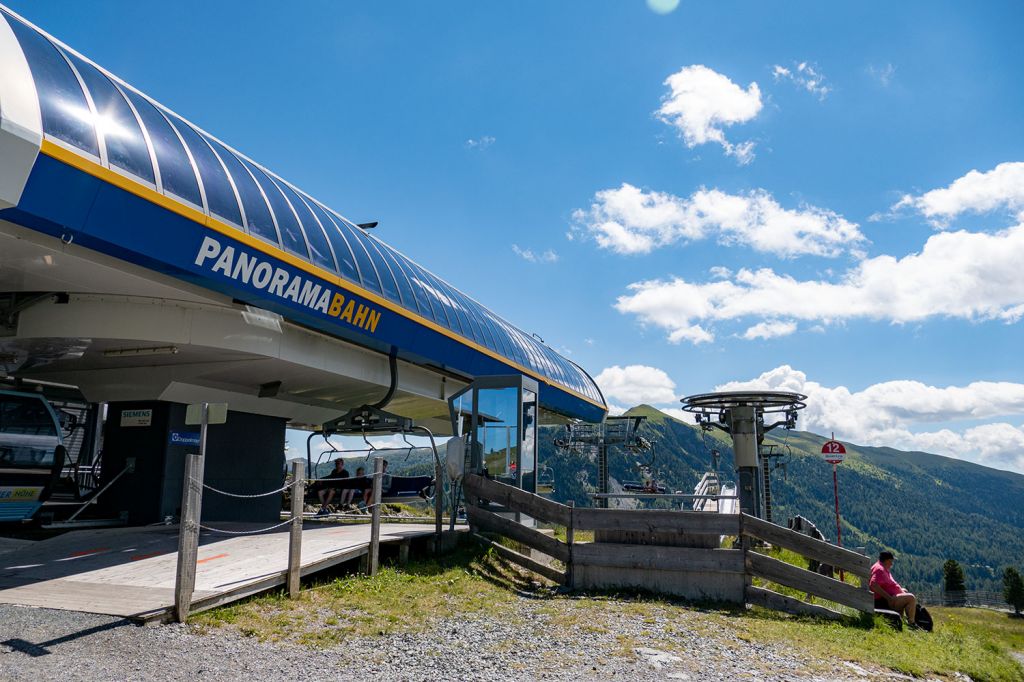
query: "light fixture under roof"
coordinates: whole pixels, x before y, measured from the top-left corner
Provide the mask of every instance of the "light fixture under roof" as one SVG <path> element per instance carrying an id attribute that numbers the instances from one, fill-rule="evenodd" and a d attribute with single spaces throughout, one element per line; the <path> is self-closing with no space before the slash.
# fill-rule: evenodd
<path id="1" fill-rule="evenodd" d="M 175 355 L 179 353 L 178 346 L 159 346 L 157 347 L 143 347 L 131 348 L 109 349 L 102 352 L 105 357 L 134 357 L 164 355 Z"/>

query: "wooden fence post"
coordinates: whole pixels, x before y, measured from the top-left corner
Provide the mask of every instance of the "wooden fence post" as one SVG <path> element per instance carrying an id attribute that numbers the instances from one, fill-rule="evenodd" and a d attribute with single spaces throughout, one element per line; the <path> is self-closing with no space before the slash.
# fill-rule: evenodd
<path id="1" fill-rule="evenodd" d="M 374 459 L 374 470 L 372 491 L 371 532 L 367 573 L 372 576 L 376 574 L 379 564 L 380 521 L 382 489 L 383 467 L 384 458 L 377 455 Z"/>
<path id="2" fill-rule="evenodd" d="M 301 547 L 305 484 L 304 486 L 305 470 L 305 462 L 301 460 L 295 460 L 292 464 L 291 517 L 292 522 L 290 528 L 287 586 L 288 596 L 293 599 L 299 597 L 301 569 Z"/>
<path id="3" fill-rule="evenodd" d="M 183 486 L 181 512 L 179 524 L 179 535 L 178 556 L 175 586 L 175 615 L 177 622 L 185 622 L 188 617 L 195 585 L 201 514 L 207 436 L 209 423 L 209 403 L 203 402 L 201 406 L 200 427 L 200 440 L 197 454 L 189 454 L 186 458 L 183 474 Z"/>
<path id="4" fill-rule="evenodd" d="M 570 589 L 574 588 L 574 559 L 573 555 L 574 547 L 574 515 L 575 501 L 568 501 L 569 513 L 568 523 L 566 527 L 566 542 L 568 546 L 568 553 L 569 555 L 566 568 L 566 574 L 567 578 L 566 585 Z"/>

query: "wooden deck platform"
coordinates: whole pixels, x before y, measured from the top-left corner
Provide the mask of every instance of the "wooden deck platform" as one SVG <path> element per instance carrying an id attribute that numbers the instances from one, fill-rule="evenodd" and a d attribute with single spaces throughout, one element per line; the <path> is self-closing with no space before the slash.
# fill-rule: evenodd
<path id="1" fill-rule="evenodd" d="M 141 621 L 167 620 L 173 612 L 178 526 L 79 530 L 0 554 L 0 603 L 70 610 L 121 616 Z M 288 531 L 283 530 L 255 535 L 228 536 L 204 531 L 201 535 L 192 612 L 230 602 L 284 584 L 288 550 Z M 302 532 L 302 576 L 363 556 L 369 552 L 370 524 L 306 524 Z M 381 523 L 381 545 L 406 542 L 433 534 L 434 526 L 424 524 Z M 253 524 L 216 524 L 234 531 L 257 527 Z"/>

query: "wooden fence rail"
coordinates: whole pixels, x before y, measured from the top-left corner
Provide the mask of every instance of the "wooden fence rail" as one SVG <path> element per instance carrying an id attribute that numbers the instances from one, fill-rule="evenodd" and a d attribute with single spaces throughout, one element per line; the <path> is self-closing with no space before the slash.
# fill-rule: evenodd
<path id="1" fill-rule="evenodd" d="M 472 528 L 502 535 L 566 565 L 564 571 L 538 559 L 475 535 L 506 559 L 557 582 L 575 588 L 578 575 L 600 575 L 604 581 L 621 577 L 621 587 L 669 584 L 663 576 L 674 575 L 692 583 L 690 593 L 704 593 L 774 609 L 833 618 L 843 617 L 840 612 L 751 584 L 755 577 L 861 611 L 873 613 L 873 598 L 867 587 L 871 561 L 868 557 L 745 514 L 721 514 L 708 512 L 598 509 L 573 508 L 473 474 L 464 477 L 468 519 Z M 762 541 L 861 577 L 860 588 L 758 552 L 752 541 Z M 539 521 L 566 527 L 566 543 L 484 508 L 490 503 L 505 511 L 527 515 Z M 717 540 L 706 536 L 734 536 L 741 539 L 738 549 L 716 548 Z M 595 543 L 574 543 L 575 530 L 591 530 L 597 532 Z M 694 546 L 673 546 L 686 543 L 693 538 Z"/>
<path id="2" fill-rule="evenodd" d="M 801 555 L 852 573 L 866 580 L 870 575 L 871 560 L 866 556 L 752 516 L 745 514 L 740 514 L 741 534 L 769 543 L 769 544 L 791 550 Z"/>

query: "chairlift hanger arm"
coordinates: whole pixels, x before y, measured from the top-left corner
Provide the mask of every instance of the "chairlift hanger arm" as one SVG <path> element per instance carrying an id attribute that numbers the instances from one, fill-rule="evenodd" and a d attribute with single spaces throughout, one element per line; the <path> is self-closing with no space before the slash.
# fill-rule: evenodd
<path id="1" fill-rule="evenodd" d="M 763 431 L 765 433 L 769 432 L 778 427 L 783 426 L 786 430 L 795 428 L 795 419 L 788 419 L 778 421 L 773 423 L 769 425 L 764 426 Z"/>
<path id="2" fill-rule="evenodd" d="M 704 430 L 708 430 L 712 428 L 715 428 L 727 434 L 732 434 L 728 426 L 717 422 L 709 421 L 702 421 L 701 425 Z"/>

